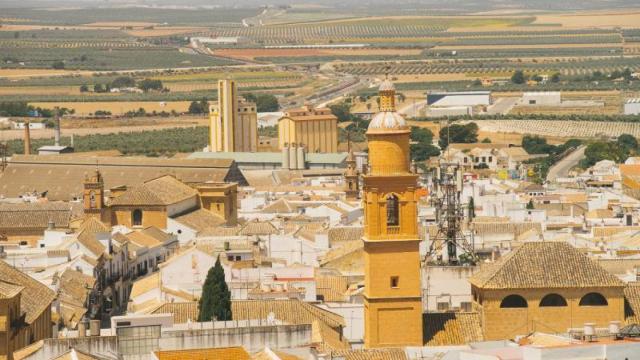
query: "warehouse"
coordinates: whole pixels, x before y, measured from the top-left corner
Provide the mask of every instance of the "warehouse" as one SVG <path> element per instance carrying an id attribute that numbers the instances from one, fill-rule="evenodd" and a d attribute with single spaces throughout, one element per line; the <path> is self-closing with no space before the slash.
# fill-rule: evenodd
<path id="1" fill-rule="evenodd" d="M 556 106 L 560 106 L 562 103 L 561 96 L 561 92 L 525 92 L 522 97 L 521 105 L 533 105 Z"/>
<path id="2" fill-rule="evenodd" d="M 640 98 L 634 98 L 630 99 L 627 99 L 627 100 L 624 105 L 624 114 L 627 115 L 640 115 Z"/>
<path id="3" fill-rule="evenodd" d="M 427 92 L 427 105 L 434 107 L 448 107 L 471 106 L 487 106 L 492 104 L 492 97 L 490 91 L 477 91 L 455 92 L 443 92 Z"/>

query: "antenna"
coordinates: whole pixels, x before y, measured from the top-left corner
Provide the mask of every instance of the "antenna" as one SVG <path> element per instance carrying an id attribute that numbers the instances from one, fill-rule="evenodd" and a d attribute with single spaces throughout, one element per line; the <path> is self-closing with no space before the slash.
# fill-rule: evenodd
<path id="1" fill-rule="evenodd" d="M 430 244 L 428 253 L 425 260 L 431 263 L 441 264 L 458 265 L 460 260 L 458 252 L 472 263 L 476 263 L 478 258 L 474 251 L 473 243 L 468 241 L 468 236 L 462 232 L 462 226 L 464 219 L 464 211 L 461 201 L 461 195 L 463 182 L 461 169 L 458 164 L 441 162 L 436 170 L 436 177 L 434 181 L 431 201 L 436 210 L 436 219 L 438 231 Z M 446 246 L 447 252 L 443 252 Z"/>

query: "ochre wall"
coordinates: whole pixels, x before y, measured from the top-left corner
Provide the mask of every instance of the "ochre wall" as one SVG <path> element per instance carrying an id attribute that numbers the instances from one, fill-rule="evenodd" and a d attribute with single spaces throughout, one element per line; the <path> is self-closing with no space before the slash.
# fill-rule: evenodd
<path id="1" fill-rule="evenodd" d="M 557 289 L 499 290 L 483 290 L 473 289 L 479 296 L 474 305 L 482 315 L 483 332 L 485 340 L 492 340 L 511 339 L 518 335 L 524 335 L 536 331 L 551 333 L 564 333 L 570 328 L 582 328 L 585 323 L 595 323 L 597 327 L 607 327 L 610 321 L 624 321 L 624 300 L 622 288 L 584 288 L 582 289 Z M 598 292 L 608 300 L 608 306 L 579 306 L 580 299 L 589 292 Z M 515 293 L 525 298 L 528 304 L 528 308 L 500 308 L 502 298 Z M 552 293 L 560 294 L 567 300 L 567 307 L 539 307 L 541 298 Z M 483 303 L 479 303 L 481 297 Z"/>
<path id="2" fill-rule="evenodd" d="M 167 213 L 165 208 L 161 207 L 154 208 L 144 207 L 111 207 L 111 220 L 112 226 L 119 225 L 123 225 L 132 228 L 132 214 L 134 210 L 138 209 L 142 210 L 143 215 L 142 218 L 142 228 L 153 226 L 157 227 L 161 229 L 166 229 L 167 223 Z"/>
<path id="3" fill-rule="evenodd" d="M 337 120 L 333 118 L 313 120 L 300 120 L 296 121 L 285 117 L 279 121 L 278 127 L 279 135 L 279 149 L 283 148 L 285 143 L 290 144 L 295 143 L 299 145 L 301 142 L 305 147 L 306 151 L 310 153 L 337 153 L 338 139 Z"/>

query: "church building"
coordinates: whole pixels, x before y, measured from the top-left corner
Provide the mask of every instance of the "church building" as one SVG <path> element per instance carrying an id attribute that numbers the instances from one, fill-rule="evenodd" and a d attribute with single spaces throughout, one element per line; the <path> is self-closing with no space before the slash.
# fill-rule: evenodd
<path id="1" fill-rule="evenodd" d="M 372 120 L 367 131 L 370 170 L 363 178 L 363 197 L 365 216 L 364 236 L 365 274 L 364 304 L 365 308 L 365 348 L 416 346 L 423 346 L 419 241 L 417 218 L 417 175 L 410 171 L 410 152 L 409 148 L 410 130 L 402 116 L 395 110 L 395 87 L 389 80 L 382 82 L 379 91 L 382 109 Z"/>

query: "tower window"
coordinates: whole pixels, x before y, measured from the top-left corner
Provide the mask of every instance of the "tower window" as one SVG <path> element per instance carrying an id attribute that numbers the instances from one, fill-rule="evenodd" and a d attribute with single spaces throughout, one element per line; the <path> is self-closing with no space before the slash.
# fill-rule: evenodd
<path id="1" fill-rule="evenodd" d="M 135 226 L 142 226 L 142 217 L 143 215 L 142 210 L 138 209 L 137 209 L 132 212 L 132 225 Z"/>
<path id="2" fill-rule="evenodd" d="M 399 277 L 397 276 L 392 276 L 390 279 L 390 287 L 393 288 L 398 288 L 399 286 Z"/>
<path id="3" fill-rule="evenodd" d="M 399 200 L 397 196 L 391 193 L 386 199 L 387 215 L 387 226 L 399 226 Z"/>
<path id="4" fill-rule="evenodd" d="M 96 198 L 95 193 L 94 191 L 90 191 L 89 198 L 89 204 L 91 209 L 95 209 L 96 207 Z"/>

